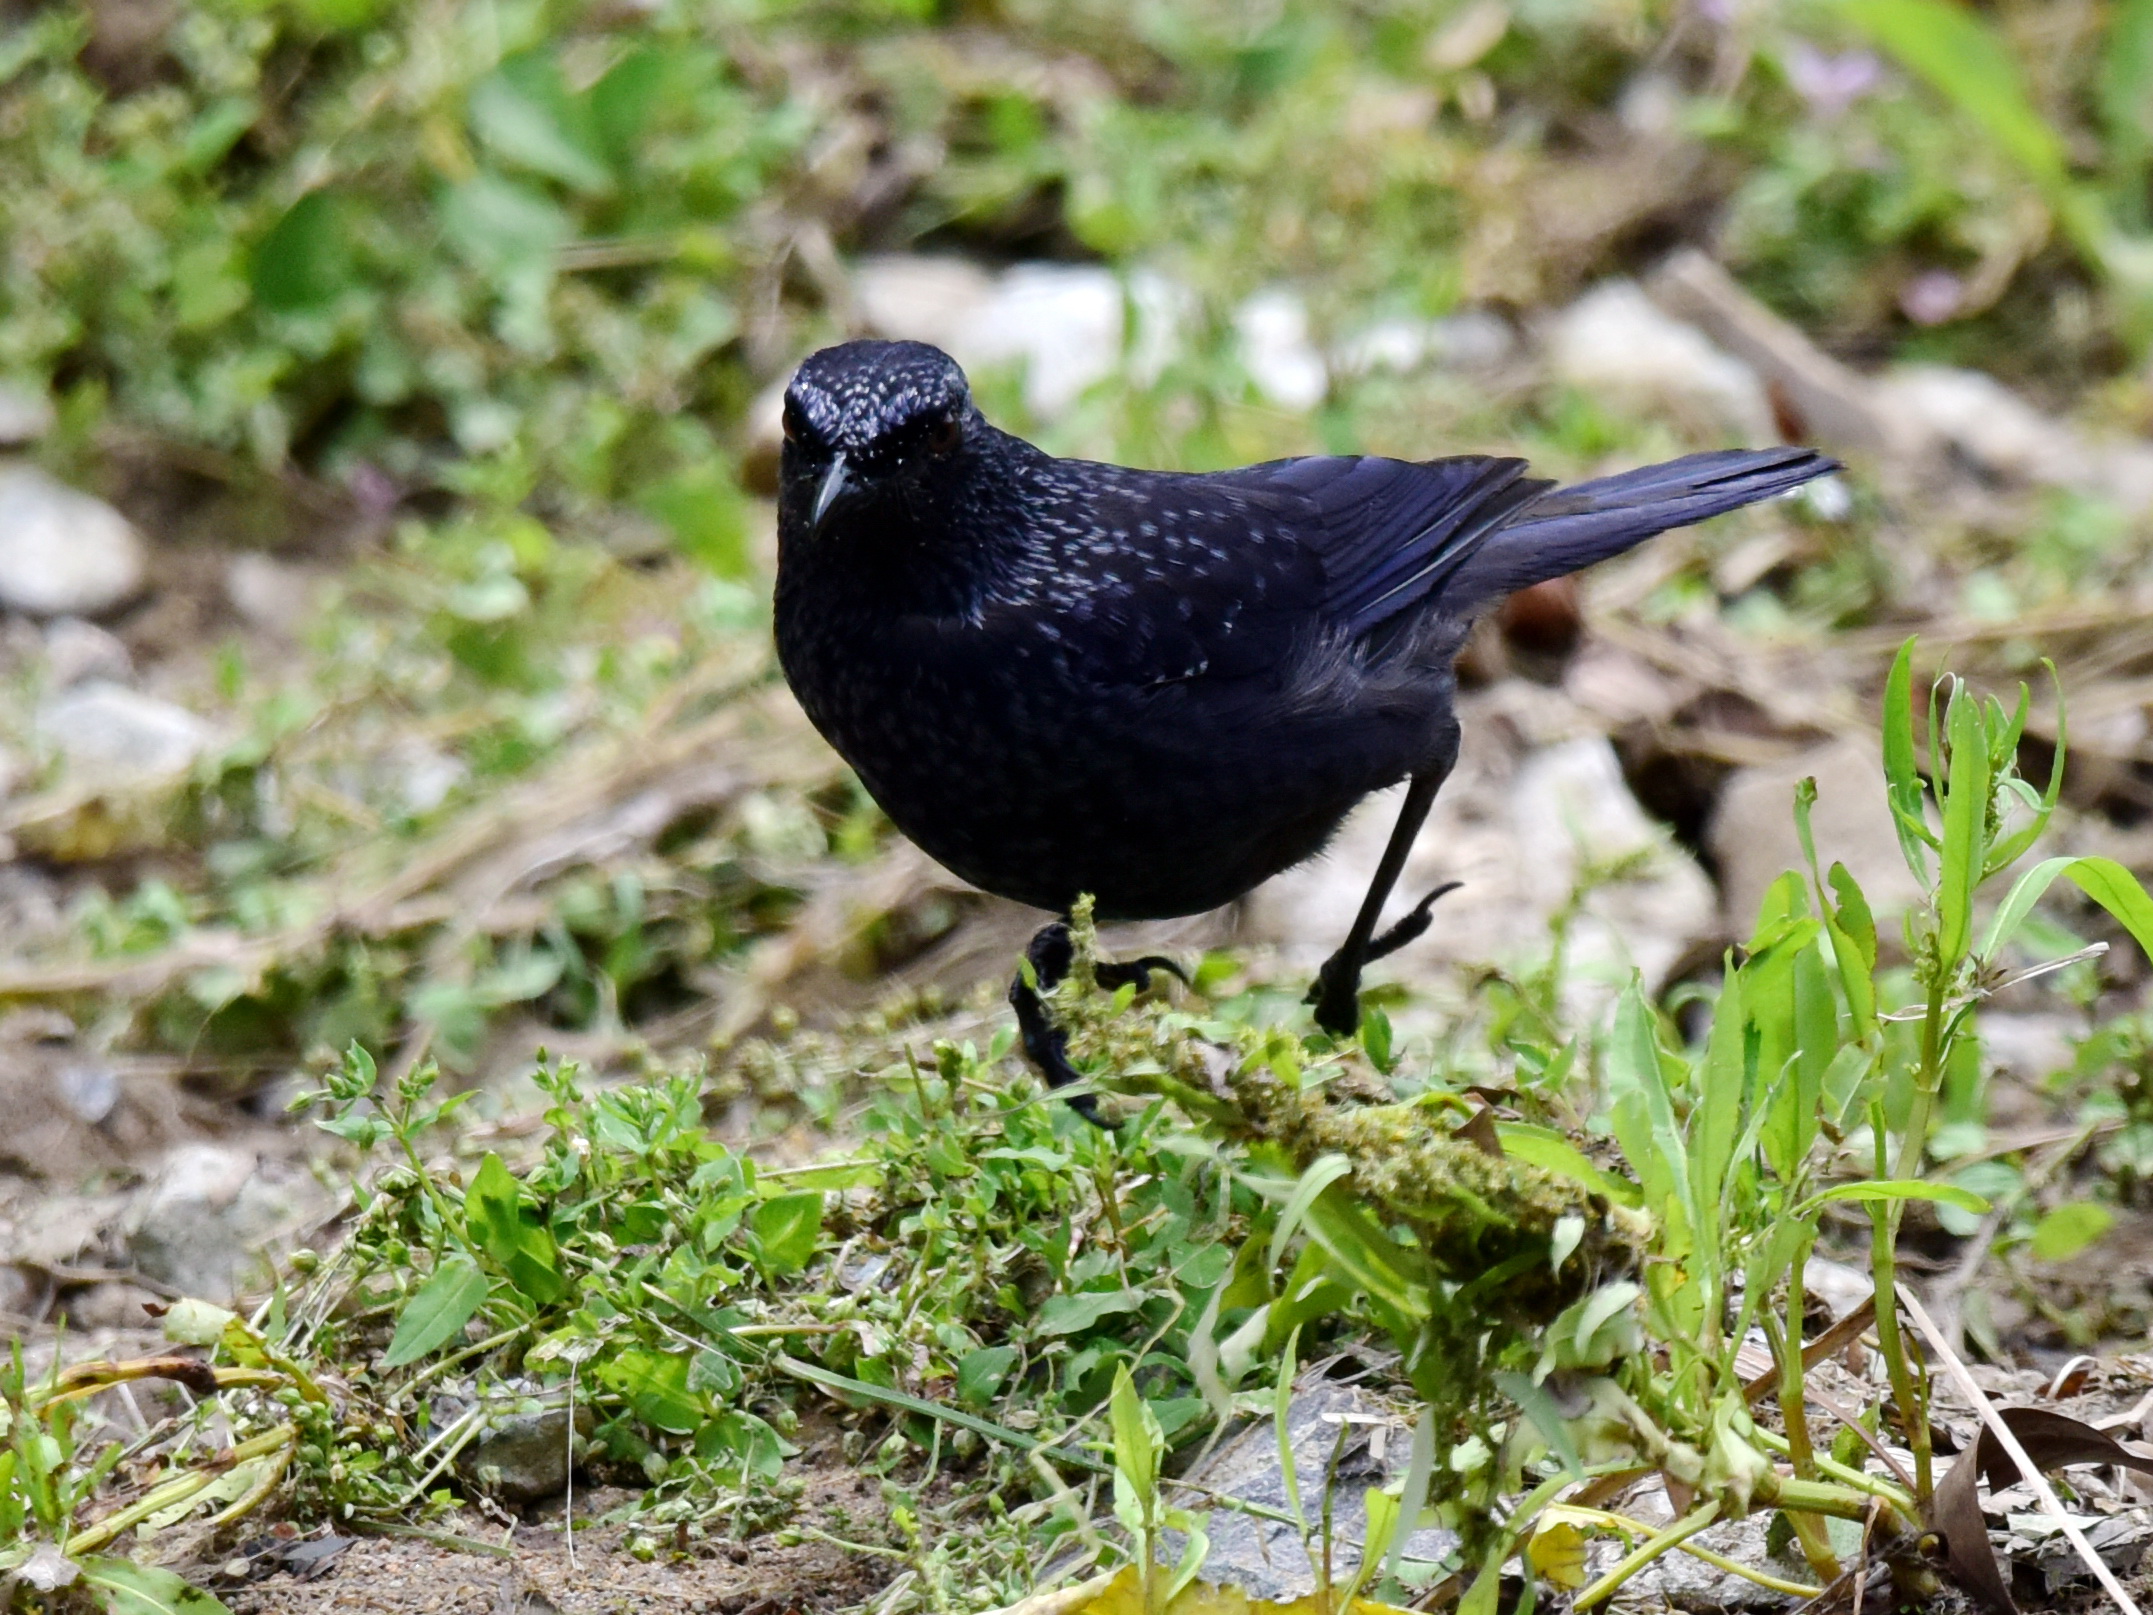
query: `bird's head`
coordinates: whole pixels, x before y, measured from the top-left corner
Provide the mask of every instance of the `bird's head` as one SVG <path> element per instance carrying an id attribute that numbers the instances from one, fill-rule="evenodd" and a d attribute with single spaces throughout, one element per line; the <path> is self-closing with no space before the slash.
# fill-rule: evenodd
<path id="1" fill-rule="evenodd" d="M 787 523 L 808 534 L 819 532 L 838 512 L 903 498 L 951 474 L 982 426 L 961 367 L 941 350 L 919 342 L 860 340 L 820 350 L 801 363 L 784 395 L 781 506 Z"/>

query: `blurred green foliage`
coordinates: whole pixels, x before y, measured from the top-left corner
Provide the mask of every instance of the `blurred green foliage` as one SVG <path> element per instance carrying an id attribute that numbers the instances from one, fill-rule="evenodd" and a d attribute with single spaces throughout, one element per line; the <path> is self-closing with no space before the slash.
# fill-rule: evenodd
<path id="1" fill-rule="evenodd" d="M 56 384 L 82 423 L 110 414 L 176 442 L 346 477 L 363 463 L 408 488 L 453 485 L 456 460 L 503 457 L 549 513 L 638 506 L 721 571 L 744 565 L 730 435 L 751 393 L 829 322 L 831 252 L 908 244 L 1158 265 L 1218 306 L 1280 279 L 1300 284 L 1327 332 L 1392 312 L 1441 313 L 1461 299 L 1530 305 L 1726 214 L 1725 250 L 1770 298 L 1844 343 L 1874 350 L 1947 335 L 1962 353 L 2063 322 L 2069 353 L 2113 360 L 2118 316 L 2105 303 L 2146 217 L 2153 12 L 2146 4 L 1894 0 L 1890 9 L 1812 0 L 1400 0 L 1387 4 L 939 4 L 669 0 L 648 6 L 398 0 L 220 0 L 176 10 L 161 36 L 116 42 L 98 5 L 33 7 L 0 40 L 0 372 Z"/>

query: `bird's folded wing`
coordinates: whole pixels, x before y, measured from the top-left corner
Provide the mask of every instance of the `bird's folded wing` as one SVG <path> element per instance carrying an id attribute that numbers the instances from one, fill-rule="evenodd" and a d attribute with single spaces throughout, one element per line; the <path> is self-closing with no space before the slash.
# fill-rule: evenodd
<path id="1" fill-rule="evenodd" d="M 1320 561 L 1324 581 L 1319 606 L 1325 620 L 1350 634 L 1362 634 L 1433 596 L 1491 535 L 1547 490 L 1549 483 L 1524 478 L 1523 459 L 1465 456 L 1417 463 L 1374 457 L 1318 457 L 1272 462 L 1227 476 L 1254 494 L 1287 502 L 1303 543 Z"/>

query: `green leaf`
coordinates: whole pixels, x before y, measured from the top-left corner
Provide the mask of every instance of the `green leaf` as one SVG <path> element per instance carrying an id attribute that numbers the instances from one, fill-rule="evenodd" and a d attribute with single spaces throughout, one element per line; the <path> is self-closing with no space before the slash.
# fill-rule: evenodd
<path id="1" fill-rule="evenodd" d="M 552 254 L 573 232 L 567 216 L 545 194 L 500 176 L 482 173 L 449 191 L 441 205 L 441 221 L 446 238 L 474 267 L 498 280 L 528 269 L 550 265 Z"/>
<path id="2" fill-rule="evenodd" d="M 784 1194 L 757 1205 L 749 1219 L 761 1265 L 774 1275 L 789 1275 L 801 1271 L 813 1257 L 821 1232 L 824 1198 L 820 1189 Z"/>
<path id="3" fill-rule="evenodd" d="M 694 1445 L 698 1457 L 718 1468 L 738 1473 L 743 1480 L 775 1481 L 782 1472 L 784 1458 L 796 1450 L 771 1425 L 754 1414 L 730 1408 L 705 1424 L 696 1433 Z"/>
<path id="4" fill-rule="evenodd" d="M 1130 1289 L 1057 1295 L 1048 1298 L 1039 1309 L 1034 1319 L 1034 1333 L 1046 1336 L 1059 1336 L 1077 1333 L 1092 1326 L 1105 1317 L 1136 1311 L 1143 1298 Z"/>
<path id="5" fill-rule="evenodd" d="M 1496 1131 L 1507 1156 L 1588 1187 L 1616 1203 L 1632 1207 L 1642 1204 L 1638 1186 L 1598 1167 L 1558 1130 L 1534 1124 L 1497 1122 Z"/>
<path id="6" fill-rule="evenodd" d="M 2067 877 L 2123 926 L 2149 957 L 2153 959 L 2153 900 L 2128 868 L 2108 858 L 2054 857 L 2023 871 L 1994 917 L 1983 939 L 1980 957 L 1990 964 L 2057 878 Z"/>
<path id="7" fill-rule="evenodd" d="M 173 1571 L 120 1558 L 98 1556 L 79 1559 L 80 1584 L 95 1590 L 105 1615 L 229 1615 L 228 1606 L 208 1592 L 192 1585 Z"/>
<path id="8" fill-rule="evenodd" d="M 1911 668 L 1916 639 L 1910 638 L 1902 644 L 1888 676 L 1884 702 L 1882 758 L 1887 778 L 1887 795 L 1905 861 L 1925 890 L 1931 884 L 1925 849 L 1940 845 L 1927 823 L 1912 724 Z"/>
<path id="9" fill-rule="evenodd" d="M 465 1209 L 469 1230 L 484 1252 L 502 1269 L 519 1292 L 541 1307 L 557 1301 L 565 1291 L 554 1237 L 522 1203 L 520 1186 L 496 1154 L 489 1151 L 465 1194 Z"/>
<path id="10" fill-rule="evenodd" d="M 570 98 L 552 61 L 532 53 L 503 63 L 500 69 L 473 87 L 468 101 L 472 131 L 501 158 L 588 195 L 603 195 L 614 188 L 615 178 L 599 151 L 588 109 Z"/>
<path id="11" fill-rule="evenodd" d="M 1404 1319 L 1419 1323 L 1430 1315 L 1430 1299 L 1427 1288 L 1404 1264 L 1411 1253 L 1389 1240 L 1383 1227 L 1336 1184 L 1326 1188 L 1307 1209 L 1306 1224 L 1310 1237 L 1325 1251 L 1338 1273 Z"/>
<path id="12" fill-rule="evenodd" d="M 1007 1345 L 975 1349 L 957 1364 L 956 1389 L 959 1399 L 976 1407 L 987 1405 L 999 1389 L 1018 1356 L 1016 1348 Z"/>
<path id="13" fill-rule="evenodd" d="M 2064 873 L 2129 932 L 2149 958 L 2153 960 L 2153 900 L 2132 873 L 2121 864 L 2105 857 L 2087 857 L 2074 860 Z"/>
<path id="14" fill-rule="evenodd" d="M 1142 1506 L 1148 1508 L 1156 1493 L 1159 1454 L 1164 1442 L 1153 1417 L 1137 1392 L 1125 1363 L 1117 1365 L 1108 1407 L 1117 1477 L 1126 1482 Z"/>
<path id="15" fill-rule="evenodd" d="M 1921 1200 L 1948 1205 L 1978 1215 L 1989 1211 L 1989 1202 L 1981 1196 L 1955 1185 L 1908 1179 L 1885 1179 L 1834 1185 L 1812 1196 L 1797 1207 L 1794 1216 L 1805 1219 L 1826 1203 L 1839 1201 L 1876 1202 Z"/>
<path id="16" fill-rule="evenodd" d="M 1282 1260 L 1289 1241 L 1318 1197 L 1333 1183 L 1351 1171 L 1351 1161 L 1343 1155 L 1334 1153 L 1320 1157 L 1303 1172 L 1281 1211 L 1270 1240 L 1268 1266 L 1275 1270 Z"/>
<path id="17" fill-rule="evenodd" d="M 691 1359 L 643 1347 L 629 1347 L 597 1367 L 601 1381 L 621 1393 L 637 1417 L 658 1429 L 681 1434 L 693 1432 L 705 1422 L 705 1399 L 690 1388 Z"/>
<path id="18" fill-rule="evenodd" d="M 353 272 L 340 203 L 327 192 L 316 190 L 298 200 L 254 249 L 249 279 L 254 297 L 266 308 L 282 315 L 312 312 L 332 302 L 352 282 Z"/>
<path id="19" fill-rule="evenodd" d="M 1544 1386 L 1522 1373 L 1503 1371 L 1492 1376 L 1497 1387 L 1519 1407 L 1562 1465 L 1565 1473 L 1580 1481 L 1584 1479 L 1582 1460 L 1568 1419 L 1564 1417 L 1553 1396 Z"/>
<path id="20" fill-rule="evenodd" d="M 1730 956 L 1704 1058 L 1696 1073 L 1700 1091 L 1690 1118 L 1691 1202 L 1697 1212 L 1691 1226 L 1701 1240 L 1715 1239 L 1722 1228 L 1718 1208 L 1751 1096 L 1756 1054 L 1746 1002 L 1746 972 L 1734 968 Z"/>
<path id="21" fill-rule="evenodd" d="M 2031 1254 L 2042 1261 L 2063 1261 L 2078 1255 L 2105 1234 L 2115 1221 L 2113 1213 L 2100 1204 L 2090 1201 L 2075 1201 L 2055 1206 L 2042 1215 L 2033 1232 L 2029 1244 Z"/>
<path id="22" fill-rule="evenodd" d="M 1986 867 L 1988 817 L 1991 793 L 1990 761 L 1983 713 L 1978 699 L 1964 685 L 1954 689 L 1945 715 L 1950 745 L 1939 883 L 1937 891 L 1937 948 L 1946 973 L 1963 960 L 1972 941 L 1972 898 Z"/>
<path id="23" fill-rule="evenodd" d="M 1672 1201 L 1685 1227 L 1695 1227 L 1686 1144 L 1676 1121 L 1659 1050 L 1653 1013 L 1643 996 L 1641 985 L 1634 979 L 1618 1005 L 1605 1062 L 1612 1119 L 1618 1142 L 1644 1187 L 1649 1206 L 1657 1210 Z"/>
<path id="24" fill-rule="evenodd" d="M 461 1254 L 445 1259 L 427 1283 L 405 1303 L 382 1367 L 393 1370 L 429 1355 L 456 1337 L 482 1306 L 488 1295 L 488 1280 L 477 1264 Z"/>
<path id="25" fill-rule="evenodd" d="M 1842 12 L 1904 66 L 1928 82 L 1974 124 L 2056 204 L 2066 203 L 2071 186 L 2067 153 L 2062 137 L 2035 109 L 2013 49 L 1997 29 L 1969 8 L 1952 0 L 1843 0 Z"/>

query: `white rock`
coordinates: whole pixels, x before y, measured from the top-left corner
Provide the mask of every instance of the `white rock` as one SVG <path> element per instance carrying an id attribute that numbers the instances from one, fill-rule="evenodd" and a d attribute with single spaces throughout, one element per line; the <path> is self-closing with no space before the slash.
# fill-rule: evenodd
<path id="1" fill-rule="evenodd" d="M 52 429 L 55 422 L 55 413 L 48 395 L 14 384 L 0 382 L 0 447 L 19 447 L 37 441 Z"/>
<path id="2" fill-rule="evenodd" d="M 108 631 L 79 617 L 65 616 L 54 619 L 45 627 L 44 640 L 48 678 L 54 687 L 63 688 L 93 679 L 126 683 L 134 673 L 131 656 L 123 641 Z"/>
<path id="3" fill-rule="evenodd" d="M 97 616 L 120 606 L 140 592 L 146 579 L 146 557 L 143 543 L 130 524 L 108 504 L 62 484 L 31 465 L 0 465 L 0 604 L 38 616 Z"/>
<path id="4" fill-rule="evenodd" d="M 1327 364 L 1311 339 L 1307 307 L 1298 294 L 1283 288 L 1274 288 L 1252 296 L 1235 312 L 1235 323 L 1243 363 L 1259 390 L 1274 404 L 1286 409 L 1305 412 L 1321 402 L 1329 388 Z"/>
<path id="5" fill-rule="evenodd" d="M 878 335 L 933 343 L 969 369 L 1022 366 L 1027 410 L 1042 421 L 1059 417 L 1093 385 L 1125 367 L 1140 382 L 1157 375 L 1176 347 L 1190 301 L 1186 292 L 1161 276 L 1139 271 L 1125 278 L 1103 267 L 1049 263 L 1022 264 L 996 276 L 962 260 L 913 257 L 867 259 L 858 269 L 854 287 L 863 314 Z M 1136 315 L 1133 341 L 1129 339 L 1128 312 Z"/>
<path id="6" fill-rule="evenodd" d="M 1670 413 L 1693 432 L 1715 434 L 1754 443 L 1775 441 L 1778 435 L 1766 390 L 1750 368 L 1712 344 L 1699 330 L 1664 313 L 1633 281 L 1613 280 L 1598 285 L 1553 318 L 1545 333 L 1546 356 L 1556 377 L 1579 390 L 1629 409 Z"/>
<path id="7" fill-rule="evenodd" d="M 262 553 L 250 551 L 234 556 L 226 568 L 225 593 L 233 608 L 254 627 L 288 636 L 299 631 L 313 607 L 321 579 L 311 570 L 284 562 Z"/>
<path id="8" fill-rule="evenodd" d="M 965 323 L 974 318 L 993 293 L 995 278 L 983 268 L 962 259 L 905 255 L 868 257 L 855 268 L 852 288 L 861 314 L 869 328 L 882 337 L 928 342 L 955 354 L 954 342 Z"/>
<path id="9" fill-rule="evenodd" d="M 1516 342 L 1510 325 L 1498 315 L 1482 310 L 1468 310 L 1433 320 L 1397 318 L 1378 321 L 1346 339 L 1331 356 L 1334 370 L 1345 375 L 1362 375 L 1380 371 L 1407 372 L 1427 366 L 1450 369 L 1492 368 L 1511 356 Z"/>
<path id="10" fill-rule="evenodd" d="M 200 717 L 174 704 L 109 682 L 91 681 L 64 691 L 42 703 L 35 721 L 39 738 L 59 753 L 79 780 L 116 784 L 144 783 L 183 772 L 213 742 L 215 731 Z"/>

